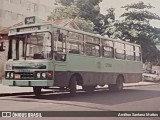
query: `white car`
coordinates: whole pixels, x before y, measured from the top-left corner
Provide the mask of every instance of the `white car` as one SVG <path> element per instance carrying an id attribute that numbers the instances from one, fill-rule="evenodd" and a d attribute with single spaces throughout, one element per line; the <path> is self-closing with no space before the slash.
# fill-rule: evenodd
<path id="1" fill-rule="evenodd" d="M 143 73 L 142 76 L 142 78 L 145 82 L 145 80 L 148 81 L 159 81 L 160 80 L 160 76 L 156 74 L 147 73 Z"/>

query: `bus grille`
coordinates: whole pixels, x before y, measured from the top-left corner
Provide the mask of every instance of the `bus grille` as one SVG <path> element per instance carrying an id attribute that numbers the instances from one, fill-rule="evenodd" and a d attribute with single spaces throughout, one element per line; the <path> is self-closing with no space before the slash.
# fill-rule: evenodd
<path id="1" fill-rule="evenodd" d="M 20 78 L 17 79 L 23 79 L 21 80 L 26 79 L 24 80 L 34 79 L 34 74 L 32 73 L 15 73 L 15 77 L 16 75 L 20 75 Z M 16 80 L 16 77 L 15 78 Z"/>

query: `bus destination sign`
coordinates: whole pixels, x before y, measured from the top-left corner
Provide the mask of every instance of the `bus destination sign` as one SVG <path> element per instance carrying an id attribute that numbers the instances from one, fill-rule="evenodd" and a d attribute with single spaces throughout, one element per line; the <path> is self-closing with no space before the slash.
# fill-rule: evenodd
<path id="1" fill-rule="evenodd" d="M 22 28 L 18 29 L 18 32 L 27 32 L 39 30 L 41 29 L 37 26 L 32 27 Z"/>
<path id="2" fill-rule="evenodd" d="M 25 20 L 25 24 L 34 24 L 35 22 L 35 18 L 36 20 L 35 16 L 30 16 L 32 17 L 26 17 Z"/>

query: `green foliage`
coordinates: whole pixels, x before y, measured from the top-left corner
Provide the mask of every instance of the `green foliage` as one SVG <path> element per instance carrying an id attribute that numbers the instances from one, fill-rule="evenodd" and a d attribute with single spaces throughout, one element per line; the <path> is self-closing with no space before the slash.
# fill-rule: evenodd
<path id="1" fill-rule="evenodd" d="M 73 0 L 59 0 L 58 3 L 60 3 L 65 6 L 69 6 L 75 1 Z"/>
<path id="2" fill-rule="evenodd" d="M 100 11 L 99 3 L 103 1 L 101 0 L 77 0 L 76 5 L 80 10 L 80 16 L 83 18 L 91 20 L 93 22 L 95 22 L 95 18 L 99 15 Z"/>
<path id="3" fill-rule="evenodd" d="M 96 17 L 99 15 L 100 11 L 99 3 L 103 1 L 101 0 L 59 0 L 59 4 L 60 3 L 65 6 L 71 6 L 73 3 L 79 10 L 79 15 L 82 19 L 83 18 L 87 20 L 91 20 L 90 21 L 94 22 Z"/>
<path id="4" fill-rule="evenodd" d="M 48 20 L 52 20 L 69 19 L 74 19 L 74 20 L 80 28 L 82 30 L 89 32 L 93 32 L 93 24 L 96 20 L 97 16 L 100 14 L 100 10 L 99 3 L 103 1 L 101 0 L 59 0 L 58 2 L 63 6 L 55 8 L 51 14 L 51 15 L 48 16 Z"/>
<path id="5" fill-rule="evenodd" d="M 93 24 L 90 20 L 86 20 L 80 17 L 76 17 L 78 18 L 75 18 L 75 21 L 79 28 L 83 31 L 89 32 L 92 33 L 93 31 Z"/>
<path id="6" fill-rule="evenodd" d="M 68 6 L 64 6 L 55 8 L 51 14 L 51 15 L 48 16 L 48 20 L 53 20 L 68 19 L 74 19 L 75 17 L 79 17 L 79 10 L 76 6 L 72 4 L 73 5 Z"/>
<path id="7" fill-rule="evenodd" d="M 114 14 L 115 10 L 114 8 L 110 8 L 105 11 L 107 11 L 106 15 L 101 15 L 101 14 L 95 19 L 96 21 L 94 23 L 95 27 L 94 25 L 94 32 L 98 34 L 104 35 L 108 35 L 110 37 L 111 34 L 110 33 L 108 29 L 107 28 L 111 27 L 113 22 L 115 21 L 115 12 Z"/>
<path id="8" fill-rule="evenodd" d="M 110 8 L 108 9 L 107 10 L 107 14 L 105 16 L 104 21 L 105 25 L 109 25 L 111 22 L 115 21 L 115 15 L 114 11 L 115 13 L 115 8 Z"/>
<path id="9" fill-rule="evenodd" d="M 143 4 L 145 3 L 141 1 L 135 4 L 136 3 L 132 4 L 131 4 L 124 6 L 120 7 L 122 8 L 126 8 L 124 9 L 128 11 L 130 9 L 144 9 L 147 8 L 148 9 L 155 8 L 149 4 L 147 5 Z"/>
<path id="10" fill-rule="evenodd" d="M 147 61 L 155 62 L 158 58 L 159 58 L 160 54 L 158 50 L 155 45 L 160 41 L 160 37 L 159 33 L 155 27 L 151 26 L 150 21 L 153 20 L 160 20 L 160 17 L 157 15 L 153 13 L 148 11 L 148 9 L 155 8 L 150 5 L 146 5 L 142 2 L 138 2 L 140 3 L 136 3 L 129 5 L 127 5 L 121 8 L 125 8 L 126 12 L 121 15 L 121 16 L 123 19 L 122 20 L 118 20 L 113 23 L 108 27 L 107 27 L 105 32 L 104 33 L 106 36 L 108 32 L 110 35 L 109 37 L 120 39 L 124 41 L 128 41 L 134 43 L 140 44 L 142 47 L 142 57 L 144 62 Z"/>
<path id="11" fill-rule="evenodd" d="M 94 33 L 99 34 L 103 34 L 106 29 L 104 26 L 104 16 L 102 15 L 100 15 L 95 19 L 94 24 L 94 28 L 93 29 Z"/>
<path id="12" fill-rule="evenodd" d="M 74 20 L 80 29 L 85 31 L 88 32 L 93 32 L 93 23 L 89 20 L 85 20 L 84 18 L 80 17 L 79 12 L 79 8 L 78 8 L 73 4 L 69 5 L 71 6 L 63 6 L 55 8 L 51 14 L 51 15 L 48 16 L 48 20 L 54 20 L 52 21 L 56 20 L 69 19 L 74 19 Z"/>
<path id="13" fill-rule="evenodd" d="M 148 11 L 143 10 L 145 11 L 141 11 L 133 10 L 135 11 L 130 11 L 125 13 L 120 16 L 122 17 L 126 17 L 125 20 L 133 20 L 144 21 L 149 22 L 149 20 L 155 20 L 153 19 L 160 20 L 160 17 L 157 15 Z"/>

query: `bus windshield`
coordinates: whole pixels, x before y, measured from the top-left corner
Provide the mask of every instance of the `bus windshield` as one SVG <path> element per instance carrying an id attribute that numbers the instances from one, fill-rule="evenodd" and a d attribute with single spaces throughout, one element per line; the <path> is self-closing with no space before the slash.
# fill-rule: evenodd
<path id="1" fill-rule="evenodd" d="M 43 32 L 41 33 L 36 33 L 28 34 L 18 35 L 11 37 L 10 44 L 10 51 L 13 51 L 8 54 L 11 54 L 10 59 L 16 59 L 14 60 L 25 59 L 29 60 L 36 59 L 51 59 L 51 34 L 48 32 Z"/>

